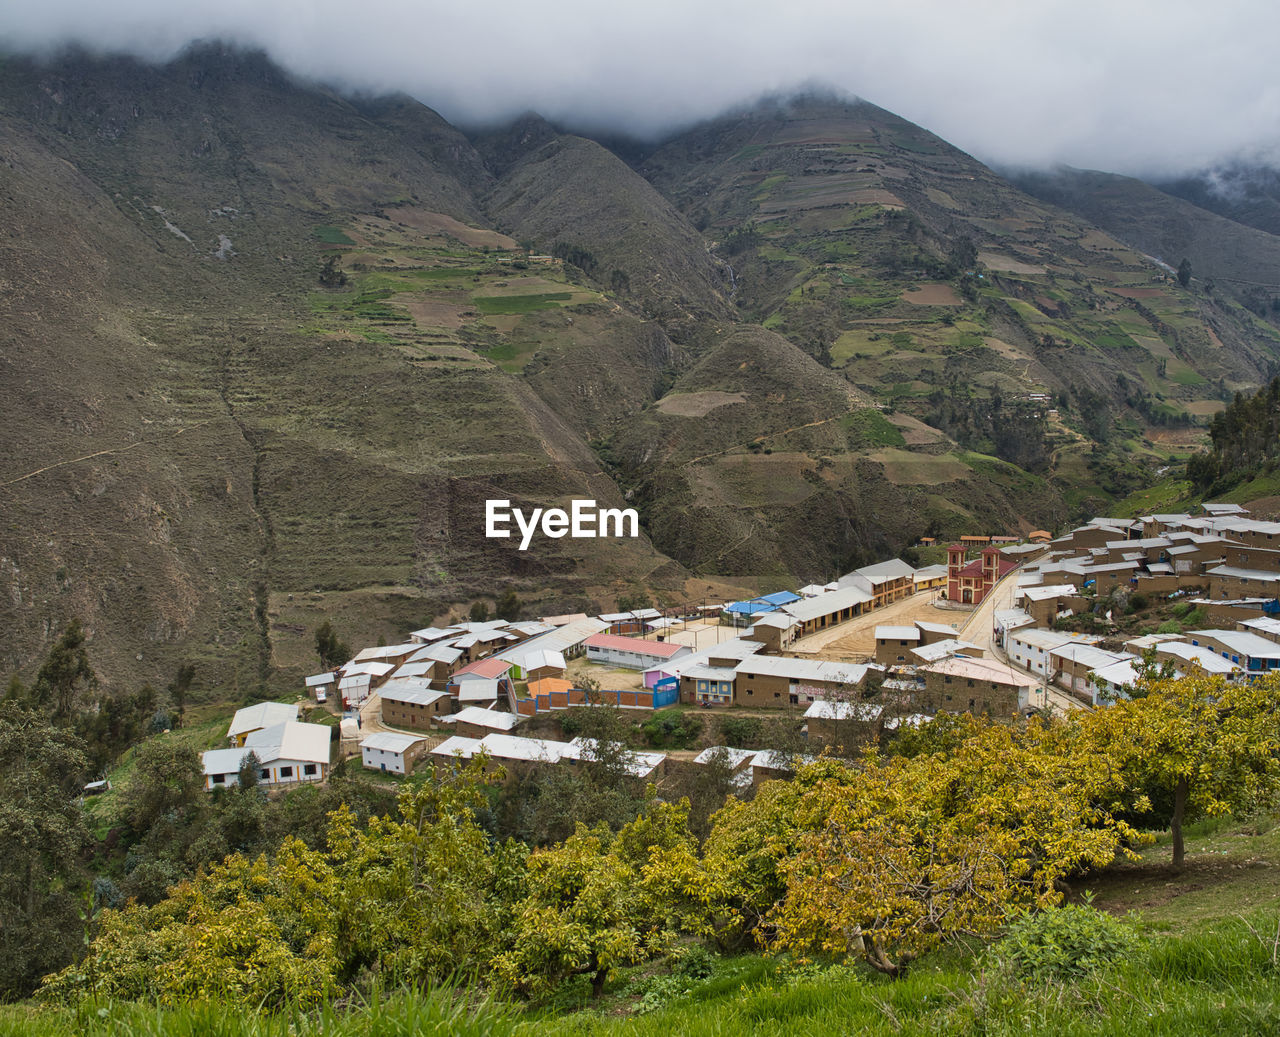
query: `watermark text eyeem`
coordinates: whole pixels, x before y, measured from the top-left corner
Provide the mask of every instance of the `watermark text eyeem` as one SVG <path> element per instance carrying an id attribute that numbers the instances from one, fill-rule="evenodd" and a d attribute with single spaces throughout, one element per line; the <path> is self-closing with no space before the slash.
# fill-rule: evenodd
<path id="1" fill-rule="evenodd" d="M 639 537 L 638 513 L 633 509 L 600 508 L 595 500 L 572 499 L 569 510 L 535 508 L 528 514 L 518 508 L 512 508 L 509 499 L 487 499 L 485 511 L 485 535 L 489 538 L 508 538 L 512 536 L 511 522 L 515 523 L 520 535 L 519 551 L 526 551 L 539 528 L 544 536 L 554 538 L 569 536 L 573 538 L 626 537 Z"/>

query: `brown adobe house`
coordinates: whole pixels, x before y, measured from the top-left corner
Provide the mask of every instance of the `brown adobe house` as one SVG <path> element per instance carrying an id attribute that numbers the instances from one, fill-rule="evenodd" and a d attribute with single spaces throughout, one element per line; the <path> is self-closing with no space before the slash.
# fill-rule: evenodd
<path id="1" fill-rule="evenodd" d="M 947 598 L 954 602 L 977 605 L 982 602 L 998 580 L 1018 566 L 1018 564 L 1003 557 L 998 548 L 988 546 L 981 553 L 979 558 L 966 563 L 966 548 L 961 544 L 953 544 L 948 547 L 948 571 Z"/>

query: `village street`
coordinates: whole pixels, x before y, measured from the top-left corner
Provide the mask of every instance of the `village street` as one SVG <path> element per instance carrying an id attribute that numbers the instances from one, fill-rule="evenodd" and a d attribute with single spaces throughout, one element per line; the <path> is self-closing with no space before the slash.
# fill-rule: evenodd
<path id="1" fill-rule="evenodd" d="M 939 603 L 939 590 L 926 590 L 884 607 L 856 617 L 847 622 L 801 639 L 789 650 L 796 655 L 838 661 L 868 661 L 875 653 L 875 627 L 883 625 L 910 625 L 916 621 L 942 624 L 958 628 L 971 616 L 972 609 L 950 609 Z"/>

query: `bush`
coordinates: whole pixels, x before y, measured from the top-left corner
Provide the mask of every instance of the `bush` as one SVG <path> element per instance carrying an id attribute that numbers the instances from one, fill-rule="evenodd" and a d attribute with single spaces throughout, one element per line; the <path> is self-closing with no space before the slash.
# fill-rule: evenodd
<path id="1" fill-rule="evenodd" d="M 757 748 L 763 733 L 763 725 L 761 719 L 754 717 L 723 717 L 719 722 L 722 739 L 726 745 L 736 748 Z"/>
<path id="2" fill-rule="evenodd" d="M 1007 935 L 992 949 L 997 959 L 1024 977 L 1033 979 L 1070 980 L 1110 966 L 1132 951 L 1137 941 L 1136 933 L 1125 923 L 1086 904 L 1066 906 L 1024 916 L 1010 926 Z"/>
<path id="3" fill-rule="evenodd" d="M 649 746 L 660 749 L 670 748 L 685 749 L 692 747 L 702 733 L 703 727 L 703 718 L 693 712 L 663 711 L 654 714 L 641 725 L 641 729 Z"/>
<path id="4" fill-rule="evenodd" d="M 1183 632 L 1183 626 L 1177 619 L 1171 619 L 1156 627 L 1156 634 L 1179 634 Z"/>

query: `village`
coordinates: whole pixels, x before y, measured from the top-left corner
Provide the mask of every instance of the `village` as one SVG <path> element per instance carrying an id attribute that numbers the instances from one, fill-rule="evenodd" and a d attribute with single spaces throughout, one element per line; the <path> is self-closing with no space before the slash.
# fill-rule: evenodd
<path id="1" fill-rule="evenodd" d="M 712 745 L 685 754 L 617 748 L 627 772 L 639 782 L 659 782 L 669 766 L 729 765 L 737 789 L 791 773 L 798 760 L 827 751 L 851 753 L 941 713 L 969 713 L 1006 721 L 1040 711 L 1107 708 L 1147 672 L 1214 675 L 1239 682 L 1280 667 L 1280 523 L 1255 520 L 1239 505 L 1205 504 L 1201 514 L 1151 515 L 1135 519 L 1097 518 L 1056 538 L 1041 530 L 1022 538 L 969 536 L 946 548 L 947 563 L 917 568 L 895 558 L 854 570 L 835 581 L 733 602 L 521 621 L 461 622 L 411 631 L 404 643 L 366 648 L 338 668 L 306 677 L 303 703 L 264 702 L 237 710 L 227 732 L 228 747 L 203 753 L 204 785 L 209 792 L 237 784 L 246 764 L 256 768 L 259 785 L 276 789 L 325 780 L 336 762 L 357 755 L 364 769 L 404 776 L 426 761 L 448 766 L 482 754 L 487 766 L 514 775 L 545 767 L 579 768 L 600 756 L 603 747 L 584 737 L 559 740 L 529 734 L 547 717 L 575 707 L 610 707 L 639 718 L 666 709 L 788 717 L 803 739 L 804 752 Z M 1091 630 L 1131 602 L 1174 599 L 1189 627 L 1118 639 Z M 313 717 L 337 715 L 337 725 L 299 721 L 300 708 Z"/>

